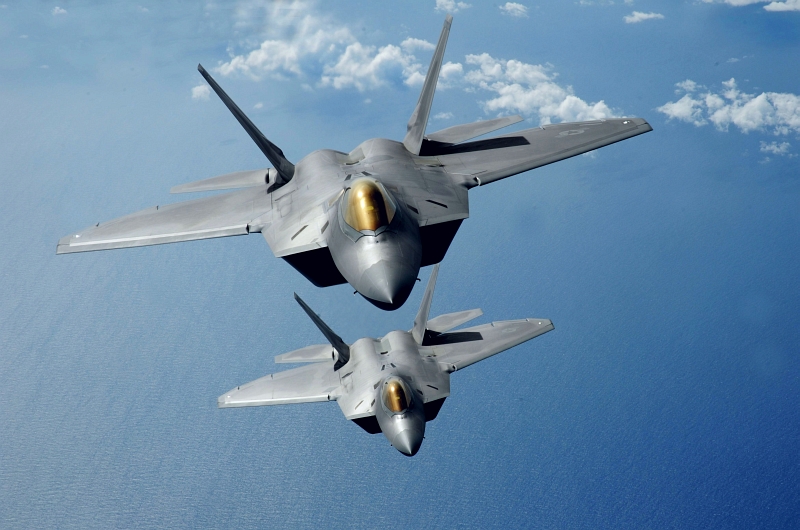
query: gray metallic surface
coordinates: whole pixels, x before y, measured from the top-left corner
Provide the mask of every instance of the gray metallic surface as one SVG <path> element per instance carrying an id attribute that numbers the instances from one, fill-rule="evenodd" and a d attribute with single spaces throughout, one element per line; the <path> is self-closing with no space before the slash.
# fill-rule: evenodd
<path id="1" fill-rule="evenodd" d="M 450 127 L 425 136 L 426 140 L 452 144 L 460 143 L 522 121 L 524 120 L 520 115 L 503 117 Z"/>
<path id="2" fill-rule="evenodd" d="M 133 247 L 256 233 L 261 233 L 275 256 L 285 259 L 318 286 L 333 285 L 347 281 L 370 302 L 383 309 L 393 310 L 403 305 L 412 289 L 424 256 L 429 264 L 442 260 L 459 223 L 469 217 L 469 189 L 605 146 L 653 130 L 644 119 L 630 118 L 547 125 L 478 141 L 457 143 L 513 123 L 518 116 L 456 126 L 423 136 L 451 22 L 448 16 L 404 142 L 378 138 L 365 141 L 348 153 L 324 149 L 312 152 L 294 165 L 287 161 L 278 147 L 267 140 L 206 72 L 200 71 L 277 169 L 233 173 L 175 187 L 174 192 L 202 191 L 251 186 L 237 191 L 191 201 L 155 207 L 75 232 L 58 240 L 57 254 Z M 379 181 L 396 203 L 397 213 L 386 230 L 359 234 L 340 221 L 342 195 L 354 180 L 364 177 Z M 442 227 L 451 231 L 447 237 L 422 238 L 421 231 L 433 232 Z"/>
<path id="3" fill-rule="evenodd" d="M 281 149 L 267 139 L 207 72 L 202 66 L 198 64 L 198 70 L 200 73 L 246 131 L 251 138 L 273 165 L 277 173 L 277 177 L 276 182 L 271 185 L 276 189 L 285 184 L 291 180 L 294 174 L 294 165 L 286 159 Z"/>
<path id="4" fill-rule="evenodd" d="M 439 75 L 452 22 L 452 15 L 447 15 L 435 50 L 416 106 L 407 125 L 407 134 L 402 142 L 411 154 L 419 154 L 428 120 Z"/>
<path id="5" fill-rule="evenodd" d="M 442 332 L 437 332 L 428 325 L 422 327 L 422 335 L 427 340 L 422 346 L 409 331 L 392 331 L 380 339 L 362 338 L 349 345 L 350 359 L 336 372 L 330 354 L 332 348 L 328 345 L 316 345 L 276 357 L 277 362 L 312 362 L 304 366 L 267 376 L 233 389 L 218 398 L 219 408 L 270 405 L 336 400 L 346 419 L 357 421 L 373 420 L 392 445 L 404 455 L 413 456 L 419 449 L 425 433 L 425 423 L 434 418 L 442 401 L 450 395 L 450 373 L 460 369 L 552 330 L 553 324 L 547 319 L 529 319 L 495 322 L 449 333 L 443 332 L 480 315 L 479 309 L 445 315 L 429 320 Z M 382 392 L 387 383 L 400 378 L 409 391 L 410 405 L 401 412 L 391 411 L 382 399 Z M 432 273 L 418 316 L 427 315 L 438 271 L 438 264 Z M 429 417 L 425 409 L 428 404 L 437 405 Z"/>
<path id="6" fill-rule="evenodd" d="M 170 189 L 170 193 L 174 194 L 196 192 L 246 188 L 268 184 L 272 179 L 274 182 L 275 174 L 275 170 L 271 168 L 253 170 L 236 172 L 211 178 L 185 184 L 175 186 Z M 270 177 L 271 171 L 273 175 L 271 180 Z"/>

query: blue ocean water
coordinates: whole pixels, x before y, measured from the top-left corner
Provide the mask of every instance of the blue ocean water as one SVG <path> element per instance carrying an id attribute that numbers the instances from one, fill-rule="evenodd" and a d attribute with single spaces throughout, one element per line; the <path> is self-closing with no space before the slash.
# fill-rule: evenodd
<path id="1" fill-rule="evenodd" d="M 140 79 L 97 76 L 72 84 L 6 81 L 0 101 L 2 160 L 0 171 L 0 286 L 0 525 L 7 528 L 460 527 L 615 528 L 791 528 L 800 526 L 800 240 L 800 181 L 795 158 L 762 163 L 747 135 L 718 135 L 661 119 L 643 103 L 641 113 L 655 125 L 653 133 L 472 191 L 471 212 L 443 263 L 431 314 L 482 307 L 485 321 L 540 316 L 554 320 L 555 331 L 453 375 L 452 392 L 414 459 L 401 456 L 381 435 L 371 436 L 343 418 L 335 403 L 228 410 L 216 409 L 216 397 L 236 385 L 284 368 L 272 356 L 324 340 L 292 299 L 295 290 L 347 341 L 410 327 L 422 293 L 418 287 L 402 310 L 385 314 L 353 295 L 348 285 L 319 291 L 271 253 L 260 235 L 81 255 L 55 256 L 56 240 L 73 230 L 172 199 L 166 192 L 171 185 L 265 163 L 221 105 L 196 106 L 165 71 L 193 71 L 191 62 L 167 63 Z M 260 119 L 282 137 L 290 159 L 318 146 L 350 150 L 365 137 L 399 133 L 407 110 L 363 111 L 343 124 L 297 108 L 297 121 Z"/>

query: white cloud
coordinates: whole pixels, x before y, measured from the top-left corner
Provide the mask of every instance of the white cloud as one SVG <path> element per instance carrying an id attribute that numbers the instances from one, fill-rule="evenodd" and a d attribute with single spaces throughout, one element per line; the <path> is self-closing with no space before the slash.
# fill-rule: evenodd
<path id="1" fill-rule="evenodd" d="M 289 3 L 267 4 L 268 36 L 255 50 L 235 55 L 215 69 L 223 75 L 243 75 L 255 80 L 265 77 L 280 78 L 297 78 L 304 90 L 311 91 L 315 88 L 354 89 L 362 92 L 393 84 L 420 86 L 425 79 L 425 68 L 415 56 L 418 51 L 428 55 L 435 46 L 427 41 L 409 36 L 399 44 L 373 45 L 360 42 L 345 24 L 316 13 L 308 2 L 295 0 Z M 587 120 L 614 117 L 614 113 L 603 101 L 588 103 L 575 95 L 572 88 L 559 86 L 551 66 L 534 65 L 515 60 L 497 59 L 486 53 L 466 56 L 465 62 L 447 62 L 442 65 L 437 87 L 441 89 L 459 88 L 468 92 L 483 94 L 485 99 L 479 102 L 485 112 L 497 115 L 519 113 L 544 124 L 559 121 Z M 210 92 L 205 84 L 192 89 L 193 99 L 206 99 Z M 242 22 L 251 24 L 257 14 L 252 10 L 240 13 Z"/>
<path id="2" fill-rule="evenodd" d="M 402 42 L 400 46 L 406 51 L 410 53 L 417 49 L 426 50 L 435 50 L 435 45 L 427 41 L 420 39 L 408 37 Z"/>
<path id="3" fill-rule="evenodd" d="M 480 55 L 468 55 L 465 63 L 478 67 L 464 74 L 464 80 L 475 87 L 494 93 L 495 97 L 481 103 L 487 113 L 519 113 L 531 117 L 538 117 L 540 124 L 549 124 L 552 120 L 565 121 L 577 121 L 610 118 L 616 115 L 603 101 L 588 103 L 574 95 L 572 87 L 562 87 L 553 81 L 557 74 L 551 74 L 549 66 L 527 64 L 516 60 L 507 60 L 497 59 L 485 53 Z"/>
<path id="4" fill-rule="evenodd" d="M 242 55 L 232 55 L 230 60 L 218 66 L 216 70 L 226 76 L 239 72 L 256 80 L 264 76 L 282 78 L 288 74 L 299 76 L 306 70 L 319 69 L 319 62 L 335 58 L 349 45 L 357 41 L 347 27 L 323 17 L 311 13 L 311 5 L 305 1 L 296 0 L 288 3 L 279 2 L 270 4 L 267 9 L 267 39 L 262 42 L 258 48 Z"/>
<path id="5" fill-rule="evenodd" d="M 258 102 L 254 105 L 254 109 L 259 109 L 263 108 L 263 104 L 262 102 Z"/>
<path id="6" fill-rule="evenodd" d="M 199 100 L 208 100 L 210 95 L 210 86 L 202 84 L 192 88 L 191 92 L 192 94 L 192 99 Z"/>
<path id="7" fill-rule="evenodd" d="M 146 7 L 140 5 L 138 6 L 137 7 L 137 11 L 139 11 L 141 13 L 149 13 L 149 9 Z"/>
<path id="8" fill-rule="evenodd" d="M 421 84 L 424 79 L 421 66 L 412 53 L 416 50 L 428 51 L 436 47 L 423 39 L 407 38 L 399 45 L 374 46 L 360 43 L 347 26 L 313 11 L 311 2 L 295 0 L 289 3 L 272 3 L 267 6 L 268 38 L 262 42 L 257 49 L 238 55 L 232 55 L 229 61 L 221 64 L 215 70 L 225 76 L 242 74 L 256 80 L 266 76 L 281 79 L 289 77 L 317 77 L 321 86 L 331 86 L 338 89 L 353 87 L 361 91 L 383 86 L 400 77 L 404 83 L 410 86 Z M 250 10 L 238 17 L 244 20 L 251 20 L 255 15 Z"/>
<path id="9" fill-rule="evenodd" d="M 528 18 L 528 8 L 524 5 L 517 3 L 512 2 L 508 2 L 498 8 L 504 13 L 502 14 L 508 15 L 513 17 L 524 18 Z"/>
<path id="10" fill-rule="evenodd" d="M 755 4 L 766 4 L 763 9 L 774 12 L 781 11 L 800 11 L 800 0 L 783 0 L 779 1 L 767 0 L 702 0 L 706 3 L 724 3 L 733 6 L 743 6 Z"/>
<path id="11" fill-rule="evenodd" d="M 321 86 L 332 86 L 338 89 L 352 86 L 361 91 L 376 88 L 387 84 L 387 79 L 402 74 L 406 84 L 412 86 L 423 83 L 424 77 L 420 72 L 421 65 L 415 62 L 415 57 L 404 52 L 399 46 L 389 45 L 378 48 L 356 42 L 349 45 L 335 64 L 325 66 L 321 81 Z"/>
<path id="12" fill-rule="evenodd" d="M 453 0 L 436 0 L 436 5 L 435 10 L 438 11 L 452 14 L 456 13 L 460 10 L 469 8 L 471 5 L 464 2 Z"/>
<path id="13" fill-rule="evenodd" d="M 675 119 L 701 126 L 711 122 L 719 130 L 727 131 L 731 124 L 746 133 L 756 130 L 769 131 L 777 135 L 784 135 L 792 132 L 800 132 L 800 96 L 790 93 L 763 92 L 758 95 L 742 93 L 738 89 L 734 78 L 722 83 L 723 89 L 717 93 L 709 92 L 695 94 L 690 91 L 676 102 L 669 102 L 656 109 L 667 115 L 669 119 Z M 699 86 L 690 80 L 686 80 L 676 86 Z"/>
<path id="14" fill-rule="evenodd" d="M 448 120 L 453 118 L 454 116 L 452 112 L 440 112 L 433 116 L 433 119 L 438 120 Z"/>
<path id="15" fill-rule="evenodd" d="M 775 141 L 769 143 L 762 141 L 760 143 L 760 152 L 770 153 L 774 155 L 779 155 L 783 156 L 788 155 L 790 158 L 797 155 L 789 155 L 790 144 L 787 142 L 783 142 L 779 144 Z"/>
<path id="16" fill-rule="evenodd" d="M 631 15 L 623 16 L 624 20 L 626 24 L 640 23 L 646 20 L 659 19 L 664 19 L 664 15 L 657 13 L 652 12 L 650 13 L 646 13 L 637 11 L 633 11 Z"/>
<path id="17" fill-rule="evenodd" d="M 787 0 L 782 2 L 774 1 L 769 3 L 768 5 L 764 6 L 764 9 L 768 11 L 800 11 L 800 0 Z"/>
<path id="18" fill-rule="evenodd" d="M 695 91 L 698 87 L 702 88 L 702 86 L 698 84 L 691 80 L 688 79 L 682 82 L 676 83 L 676 87 L 679 89 L 674 92 L 678 93 L 682 90 L 686 92 L 691 92 Z"/>
<path id="19" fill-rule="evenodd" d="M 67 14 L 67 10 L 58 6 L 56 6 L 51 12 L 53 16 L 55 16 Z"/>

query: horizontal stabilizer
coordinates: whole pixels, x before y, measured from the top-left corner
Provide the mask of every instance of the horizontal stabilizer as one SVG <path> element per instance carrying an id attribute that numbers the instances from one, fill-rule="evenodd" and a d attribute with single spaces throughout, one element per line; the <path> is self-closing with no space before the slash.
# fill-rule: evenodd
<path id="1" fill-rule="evenodd" d="M 454 144 L 468 140 L 494 131 L 519 122 L 523 120 L 522 116 L 516 115 L 454 126 L 426 135 L 426 140 L 450 144 Z"/>
<path id="2" fill-rule="evenodd" d="M 308 363 L 328 361 L 332 360 L 333 347 L 329 344 L 322 345 L 315 345 L 309 346 L 287 353 L 282 354 L 275 357 L 275 363 Z"/>
<path id="3" fill-rule="evenodd" d="M 268 184 L 270 179 L 270 172 L 275 173 L 275 170 L 267 169 L 258 169 L 231 173 L 202 180 L 174 186 L 169 192 L 173 194 L 245 188 Z M 276 175 L 272 175 L 273 182 Z"/>
<path id="4" fill-rule="evenodd" d="M 446 314 L 438 316 L 428 321 L 427 328 L 430 331 L 438 333 L 442 333 L 446 332 L 483 315 L 482 310 L 478 308 L 464 311 Z"/>

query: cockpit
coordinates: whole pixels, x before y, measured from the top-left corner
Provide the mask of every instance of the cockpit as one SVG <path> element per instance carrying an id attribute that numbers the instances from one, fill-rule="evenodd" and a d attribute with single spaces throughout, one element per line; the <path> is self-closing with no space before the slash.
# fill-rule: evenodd
<path id="1" fill-rule="evenodd" d="M 352 182 L 343 199 L 344 211 L 344 221 L 351 227 L 360 232 L 366 230 L 374 232 L 387 225 L 393 220 L 396 208 L 390 196 L 378 181 L 367 178 L 361 178 Z"/>
<path id="2" fill-rule="evenodd" d="M 406 384 L 401 378 L 395 377 L 391 377 L 384 382 L 381 395 L 383 404 L 387 411 L 392 414 L 400 414 L 406 411 L 411 404 L 411 394 Z"/>

